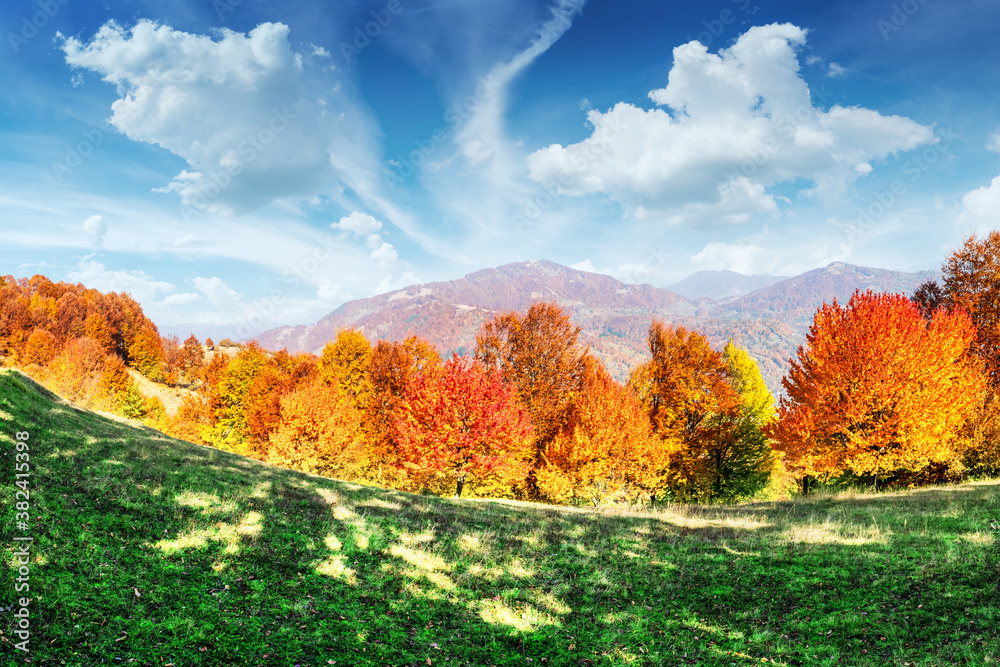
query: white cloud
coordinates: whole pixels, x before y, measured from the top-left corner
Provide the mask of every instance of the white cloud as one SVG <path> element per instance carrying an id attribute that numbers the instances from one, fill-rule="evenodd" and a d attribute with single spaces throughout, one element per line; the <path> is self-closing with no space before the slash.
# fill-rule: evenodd
<path id="1" fill-rule="evenodd" d="M 143 19 L 127 30 L 113 21 L 106 24 L 86 44 L 71 36 L 61 44 L 68 64 L 100 73 L 105 81 L 117 84 L 119 97 L 112 105 L 112 124 L 132 140 L 158 145 L 185 159 L 192 168 L 180 172 L 170 184 L 156 191 L 179 193 L 183 203 L 197 209 L 227 214 L 259 208 L 278 198 L 296 196 L 304 198 L 327 186 L 333 176 L 328 145 L 336 131 L 351 131 L 344 122 L 337 128 L 308 84 L 302 57 L 290 48 L 287 25 L 265 22 L 246 34 L 221 29 L 212 37 L 187 33 Z"/>
<path id="2" fill-rule="evenodd" d="M 332 227 L 338 230 L 351 233 L 356 236 L 366 236 L 382 230 L 383 226 L 381 222 L 370 215 L 358 212 L 353 212 L 349 215 L 341 218 L 339 222 L 333 223 Z"/>
<path id="3" fill-rule="evenodd" d="M 831 62 L 828 67 L 827 76 L 834 78 L 846 75 L 848 69 L 834 62 Z"/>
<path id="4" fill-rule="evenodd" d="M 91 215 L 83 222 L 83 228 L 85 232 L 90 238 L 93 246 L 99 248 L 103 246 L 105 236 L 108 230 L 108 226 L 102 215 Z"/>
<path id="5" fill-rule="evenodd" d="M 170 295 L 163 299 L 162 305 L 171 306 L 185 305 L 191 303 L 200 299 L 200 295 L 193 293 L 180 293 L 176 294 Z"/>
<path id="6" fill-rule="evenodd" d="M 590 259 L 585 259 L 587 260 L 570 265 L 570 268 L 586 272 L 597 273 L 597 270 L 594 266 Z"/>
<path id="7" fill-rule="evenodd" d="M 720 242 L 714 242 L 706 245 L 703 250 L 692 257 L 692 262 L 704 269 L 721 270 L 728 270 L 747 275 L 763 272 L 767 253 L 764 248 L 750 244 L 740 245 L 728 244 Z"/>
<path id="8" fill-rule="evenodd" d="M 167 282 L 157 280 L 140 270 L 122 270 L 110 269 L 101 263 L 93 260 L 80 261 L 76 269 L 67 273 L 67 279 L 72 282 L 79 282 L 90 288 L 103 292 L 127 292 L 141 304 L 146 305 L 152 305 L 161 293 L 170 292 L 175 289 L 173 285 Z"/>
<path id="9" fill-rule="evenodd" d="M 350 294 L 342 289 L 341 285 L 338 282 L 333 284 L 325 282 L 319 285 L 316 295 L 321 301 L 329 303 L 343 303 L 351 298 Z"/>
<path id="10" fill-rule="evenodd" d="M 649 92 L 650 99 L 666 109 L 645 110 L 622 101 L 606 112 L 591 110 L 587 116 L 594 132 L 582 142 L 566 146 L 555 144 L 528 156 L 531 178 L 565 194 L 605 193 L 625 205 L 628 215 L 644 218 L 662 218 L 675 223 L 720 218 L 738 223 L 754 213 L 775 212 L 778 204 L 767 188 L 798 179 L 810 179 L 815 187 L 804 194 L 817 195 L 826 202 L 840 202 L 851 184 L 861 176 L 855 167 L 933 141 L 932 129 L 900 116 L 885 116 L 865 108 L 834 106 L 827 111 L 813 104 L 807 83 L 800 77 L 797 50 L 806 43 L 806 31 L 788 23 L 750 28 L 733 46 L 713 55 L 698 41 L 676 47 L 667 87 Z"/>
<path id="11" fill-rule="evenodd" d="M 528 47 L 509 60 L 496 65 L 480 83 L 474 95 L 478 98 L 474 113 L 456 134 L 456 141 L 462 153 L 473 166 L 493 159 L 503 160 L 506 141 L 503 116 L 505 111 L 509 86 L 540 56 L 546 52 L 572 25 L 573 20 L 583 7 L 585 0 L 557 0 L 548 8 L 549 16 L 539 27 L 534 39 Z M 498 165 L 502 169 L 510 165 Z"/>
<path id="12" fill-rule="evenodd" d="M 398 259 L 398 254 L 394 246 L 388 243 L 383 243 L 381 246 L 372 251 L 370 258 L 376 261 L 379 265 L 384 267 Z"/>
<path id="13" fill-rule="evenodd" d="M 214 306 L 219 307 L 230 307 L 239 303 L 241 295 L 217 277 L 207 278 L 197 277 L 194 279 L 195 287 L 207 297 Z"/>
<path id="14" fill-rule="evenodd" d="M 966 194 L 962 200 L 961 209 L 958 219 L 959 224 L 973 227 L 994 228 L 996 224 L 997 212 L 1000 208 L 1000 175 L 992 180 L 991 185 L 981 187 Z"/>
<path id="15" fill-rule="evenodd" d="M 1000 153 L 1000 132 L 995 134 L 989 135 L 986 145 L 987 150 L 992 151 L 990 152 Z"/>

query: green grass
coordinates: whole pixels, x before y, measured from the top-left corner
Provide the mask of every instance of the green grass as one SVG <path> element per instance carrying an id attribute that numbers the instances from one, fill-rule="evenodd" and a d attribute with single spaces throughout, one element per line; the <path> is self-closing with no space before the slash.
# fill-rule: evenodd
<path id="1" fill-rule="evenodd" d="M 654 512 L 560 508 L 521 503 L 438 499 L 344 483 L 272 467 L 73 408 L 56 400 L 18 373 L 0 372 L 3 579 L 0 606 L 14 606 L 14 535 L 13 436 L 16 430 L 30 431 L 32 528 L 30 657 L 13 650 L 11 612 L 0 614 L 0 663 L 43 665 L 428 665 L 752 665 L 930 665 L 995 663 L 1000 655 L 1000 571 L 989 520 L 1000 517 L 1000 481 L 871 496 L 847 495 L 729 507 L 671 506 Z"/>

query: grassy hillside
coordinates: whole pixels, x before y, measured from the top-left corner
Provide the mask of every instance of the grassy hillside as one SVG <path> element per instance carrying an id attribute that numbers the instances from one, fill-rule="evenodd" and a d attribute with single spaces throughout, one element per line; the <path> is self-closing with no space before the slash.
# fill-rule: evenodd
<path id="1" fill-rule="evenodd" d="M 721 508 L 673 507 L 651 513 L 579 510 L 503 502 L 444 500 L 347 484 L 275 468 L 75 409 L 59 401 L 20 374 L 0 371 L 0 498 L 5 509 L 0 535 L 5 550 L 0 622 L 0 656 L 4 664 L 61 665 L 458 665 L 877 665 L 985 664 L 1000 659 L 1000 568 L 989 520 L 1000 517 L 1000 481 L 876 496 L 836 496 L 792 502 Z M 32 535 L 30 664 L 14 648 L 14 536 Z M 14 431 L 30 431 L 31 529 L 18 530 L 14 515 Z"/>

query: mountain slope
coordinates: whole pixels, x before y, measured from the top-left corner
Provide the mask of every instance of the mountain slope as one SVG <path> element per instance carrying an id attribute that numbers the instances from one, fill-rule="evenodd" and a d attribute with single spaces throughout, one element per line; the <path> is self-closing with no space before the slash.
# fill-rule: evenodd
<path id="1" fill-rule="evenodd" d="M 653 318 L 699 330 L 719 348 L 731 337 L 754 354 L 772 391 L 778 391 L 788 362 L 803 341 L 816 308 L 825 301 L 848 299 L 855 289 L 912 293 L 921 282 L 937 275 L 931 272 L 913 274 L 860 267 L 839 263 L 785 280 L 734 299 L 692 301 L 670 291 L 646 285 L 629 285 L 602 274 L 589 273 L 546 261 L 532 261 L 478 271 L 457 280 L 419 285 L 374 297 L 348 302 L 313 325 L 272 329 L 256 337 L 265 348 L 317 352 L 343 328 L 359 328 L 371 339 L 401 340 L 412 334 L 430 340 L 442 352 L 472 352 L 480 326 L 498 313 L 508 310 L 524 311 L 536 300 L 554 301 L 570 313 L 574 322 L 582 327 L 582 342 L 597 354 L 616 378 L 624 381 L 630 370 L 648 357 L 647 332 Z"/>
<path id="2" fill-rule="evenodd" d="M 70 407 L 19 373 L 0 370 L 0 480 L 0 506 L 8 508 L 0 530 L 7 584 L 21 576 L 29 585 L 0 616 L 0 652 L 5 664 L 72 665 L 392 665 L 761 664 L 814 664 L 818 655 L 831 664 L 857 665 L 975 663 L 1000 652 L 999 605 L 988 526 L 1000 492 L 997 482 L 869 496 L 830 497 L 747 506 L 583 509 L 501 501 L 450 500 L 378 489 L 285 470 Z M 14 430 L 29 433 L 30 528 L 17 527 L 14 477 Z M 29 600 L 30 656 L 15 650 L 21 596 Z M 16 573 L 15 537 L 30 537 L 27 574 Z"/>
<path id="3" fill-rule="evenodd" d="M 604 357 L 610 371 L 620 376 L 641 360 L 646 332 L 653 316 L 674 320 L 692 315 L 696 307 L 691 302 L 671 292 L 646 285 L 627 285 L 609 276 L 576 270 L 549 261 L 531 261 L 477 271 L 457 280 L 418 285 L 379 296 L 347 302 L 314 325 L 273 329 L 255 337 L 265 348 L 318 352 L 344 327 L 359 328 L 372 339 L 402 340 L 410 335 L 418 335 L 431 341 L 443 353 L 472 351 L 475 346 L 475 337 L 483 324 L 498 313 L 511 310 L 524 312 L 534 301 L 555 301 L 572 313 L 574 321 L 583 328 L 582 341 Z"/>

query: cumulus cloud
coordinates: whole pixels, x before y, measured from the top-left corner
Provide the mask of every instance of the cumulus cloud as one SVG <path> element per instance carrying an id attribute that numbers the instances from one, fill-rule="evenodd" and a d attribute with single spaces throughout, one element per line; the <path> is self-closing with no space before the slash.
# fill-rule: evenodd
<path id="1" fill-rule="evenodd" d="M 351 233 L 356 236 L 366 236 L 379 231 L 383 228 L 383 224 L 378 220 L 370 215 L 358 212 L 353 212 L 349 215 L 341 218 L 338 223 L 333 223 L 332 227 L 338 230 Z"/>
<path id="2" fill-rule="evenodd" d="M 159 192 L 177 192 L 185 205 L 224 214 L 253 210 L 285 196 L 310 196 L 333 177 L 328 144 L 337 123 L 327 117 L 327 106 L 309 88 L 301 56 L 291 49 L 288 26 L 265 22 L 246 34 L 220 29 L 213 37 L 188 33 L 143 19 L 129 30 L 112 21 L 106 24 L 86 43 L 70 36 L 61 43 L 67 64 L 100 73 L 105 81 L 116 84 L 120 98 L 113 103 L 111 123 L 132 140 L 158 145 L 185 159 L 190 166 Z"/>
<path id="3" fill-rule="evenodd" d="M 105 292 L 124 292 L 129 294 L 143 305 L 152 304 L 157 300 L 160 294 L 172 292 L 175 288 L 171 283 L 156 280 L 142 270 L 131 270 L 109 269 L 102 263 L 92 260 L 84 260 L 79 263 L 76 269 L 67 273 L 68 281 L 83 283 L 86 287 Z"/>
<path id="4" fill-rule="evenodd" d="M 381 246 L 373 250 L 370 256 L 372 260 L 376 261 L 379 265 L 384 267 L 398 259 L 398 254 L 393 245 L 384 242 Z"/>
<path id="5" fill-rule="evenodd" d="M 92 215 L 85 220 L 83 224 L 83 228 L 86 234 L 90 237 L 91 243 L 94 247 L 99 248 L 103 246 L 104 238 L 108 230 L 108 226 L 102 215 Z"/>
<path id="6" fill-rule="evenodd" d="M 390 275 L 385 277 L 378 285 L 375 289 L 374 294 L 376 295 L 404 288 L 421 282 L 416 275 L 411 272 L 407 272 L 398 278 L 394 278 Z"/>
<path id="7" fill-rule="evenodd" d="M 383 223 L 370 215 L 358 212 L 353 212 L 349 215 L 341 218 L 338 222 L 330 225 L 335 229 L 352 235 L 357 238 L 363 238 L 367 248 L 371 249 L 370 258 L 384 268 L 398 259 L 398 253 L 393 245 L 383 240 L 382 236 L 377 233 L 383 229 Z"/>
<path id="8" fill-rule="evenodd" d="M 660 108 L 645 110 L 623 101 L 604 113 L 593 109 L 586 115 L 593 130 L 591 136 L 576 145 L 552 145 L 528 157 L 531 178 L 568 195 L 603 193 L 624 204 L 630 216 L 665 219 L 670 222 L 698 221 L 709 218 L 740 222 L 755 213 L 775 212 L 778 204 L 768 187 L 802 178 L 812 181 L 814 187 L 805 193 L 830 202 L 839 201 L 871 162 L 933 141 L 932 129 L 904 117 L 885 116 L 868 109 L 835 105 L 826 111 L 813 103 L 807 83 L 800 77 L 797 50 L 806 44 L 806 31 L 789 23 L 752 27 L 730 47 L 713 54 L 697 40 L 676 48 L 667 86 L 648 95 Z"/>
<path id="9" fill-rule="evenodd" d="M 750 244 L 741 245 L 729 244 L 721 242 L 714 242 L 708 244 L 698 253 L 692 257 L 692 262 L 704 269 L 717 270 L 728 270 L 747 275 L 752 275 L 759 272 L 763 269 L 767 253 L 764 248 Z"/>
<path id="10" fill-rule="evenodd" d="M 217 277 L 208 278 L 200 277 L 194 279 L 195 287 L 209 299 L 213 306 L 220 307 L 230 307 L 239 303 L 241 295 L 230 287 L 223 281 Z"/>
<path id="11" fill-rule="evenodd" d="M 970 192 L 963 197 L 958 222 L 965 225 L 975 227 L 983 226 L 992 228 L 996 219 L 996 212 L 1000 207 L 1000 176 L 994 178 L 989 186 L 984 186 Z"/>
<path id="12" fill-rule="evenodd" d="M 350 294 L 343 289 L 339 283 L 332 283 L 324 282 L 319 285 L 316 295 L 318 299 L 326 303 L 341 303 L 350 299 Z"/>

